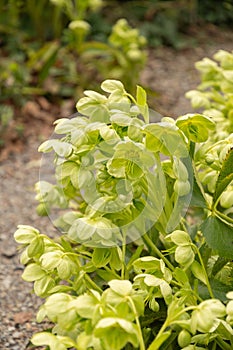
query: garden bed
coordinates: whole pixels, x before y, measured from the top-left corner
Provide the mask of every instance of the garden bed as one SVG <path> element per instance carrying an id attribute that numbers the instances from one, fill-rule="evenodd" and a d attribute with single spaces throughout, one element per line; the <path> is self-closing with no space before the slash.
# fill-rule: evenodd
<path id="1" fill-rule="evenodd" d="M 40 156 L 37 152 L 38 145 L 48 136 L 52 129 L 50 125 L 53 119 L 39 120 L 35 117 L 31 125 L 30 120 L 26 120 L 32 127 L 26 142 L 22 142 L 18 149 L 13 149 L 14 154 L 9 147 L 4 160 L 0 165 L 0 173 L 1 181 L 0 185 L 1 201 L 2 205 L 0 210 L 1 218 L 0 254 L 1 262 L 0 284 L 1 312 L 0 320 L 1 326 L 0 345 L 3 349 L 22 350 L 27 348 L 31 334 L 42 328 L 35 323 L 35 316 L 39 301 L 37 297 L 31 294 L 30 286 L 21 280 L 21 276 L 23 269 L 19 262 L 18 252 L 13 238 L 13 234 L 18 224 L 26 224 L 34 226 L 49 235 L 56 235 L 55 229 L 47 217 L 39 218 L 35 212 L 36 204 L 34 190 L 34 183 L 38 181 L 40 166 Z M 147 66 L 143 73 L 141 85 L 155 90 L 157 94 L 153 99 L 153 107 L 162 114 L 175 117 L 191 111 L 190 102 L 184 98 L 185 92 L 196 87 L 200 80 L 193 63 L 204 57 L 210 57 L 219 49 L 232 51 L 232 33 L 217 30 L 213 27 L 209 27 L 203 38 L 202 44 L 197 47 L 185 49 L 178 51 L 168 48 L 161 48 L 150 51 Z M 58 114 L 51 105 L 51 109 L 47 111 L 47 115 Z"/>

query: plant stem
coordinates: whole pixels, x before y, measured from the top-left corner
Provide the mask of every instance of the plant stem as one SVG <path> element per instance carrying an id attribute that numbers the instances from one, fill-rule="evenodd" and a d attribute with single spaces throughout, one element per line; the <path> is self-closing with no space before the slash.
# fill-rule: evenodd
<path id="1" fill-rule="evenodd" d="M 221 349 L 226 350 L 230 350 L 233 348 L 219 337 L 221 336 L 219 336 L 215 338 L 216 342 L 220 347 Z"/>
<path id="2" fill-rule="evenodd" d="M 233 223 L 233 219 L 222 213 L 216 210 L 216 216 L 218 216 L 223 219 L 226 223 L 228 223 L 232 225 Z"/>
<path id="3" fill-rule="evenodd" d="M 122 233 L 122 238 L 123 236 L 122 241 L 122 262 L 121 275 L 121 279 L 124 279 L 125 277 L 125 263 L 126 247 L 126 238 L 125 240 L 126 236 L 124 230 Z"/>
<path id="4" fill-rule="evenodd" d="M 149 236 L 146 233 L 142 238 L 145 243 L 150 250 L 154 253 L 160 258 L 164 261 L 164 263 L 168 266 L 171 271 L 174 271 L 174 267 L 169 261 L 161 252 L 151 240 Z"/>
<path id="5" fill-rule="evenodd" d="M 109 272 L 114 275 L 116 279 L 119 279 L 120 276 L 112 269 L 111 270 L 108 266 L 104 266 L 104 269 L 108 272 Z"/>
<path id="6" fill-rule="evenodd" d="M 202 266 L 206 281 L 206 285 L 209 292 L 211 298 L 215 298 L 211 287 L 210 284 L 207 272 L 206 273 L 206 269 L 201 255 L 199 250 L 196 246 L 196 245 L 193 244 L 192 246 L 196 248 L 195 249 L 197 253 L 198 257 L 200 261 L 201 266 Z"/>
<path id="7" fill-rule="evenodd" d="M 91 286 L 94 290 L 96 290 L 102 294 L 103 291 L 102 290 L 90 277 L 86 272 L 85 277 L 87 281 Z"/>
<path id="8" fill-rule="evenodd" d="M 139 341 L 140 350 L 145 350 L 145 346 L 143 337 L 141 329 L 141 327 L 138 315 L 135 305 L 131 297 L 129 295 L 128 299 L 130 303 L 131 307 L 135 317 L 136 324 L 138 329 L 138 333 Z"/>

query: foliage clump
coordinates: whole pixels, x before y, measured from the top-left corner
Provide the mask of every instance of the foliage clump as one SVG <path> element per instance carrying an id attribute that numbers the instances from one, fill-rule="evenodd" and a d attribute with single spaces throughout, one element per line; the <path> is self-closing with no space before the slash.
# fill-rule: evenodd
<path id="1" fill-rule="evenodd" d="M 135 97 L 128 92 L 119 80 L 105 80 L 101 86 L 103 94 L 92 91 L 85 91 L 85 96 L 78 101 L 77 108 L 81 115 L 71 119 L 56 120 L 55 132 L 62 137 L 43 142 L 39 149 L 42 153 L 53 152 L 56 171 L 56 184 L 42 181 L 36 185 L 40 213 L 52 215 L 54 208 L 58 214 L 55 224 L 62 233 L 57 239 L 52 239 L 30 226 L 20 225 L 14 237 L 23 249 L 20 261 L 26 266 L 23 275 L 24 280 L 34 283 L 34 292 L 45 300 L 37 315 L 38 322 L 48 319 L 55 325 L 50 332 L 39 332 L 32 337 L 32 343 L 37 346 L 46 345 L 53 350 L 80 349 L 113 350 L 130 349 L 150 350 L 179 348 L 187 350 L 216 348 L 231 349 L 233 345 L 233 313 L 232 309 L 233 291 L 232 270 L 233 247 L 232 238 L 233 220 L 228 196 L 232 195 L 233 163 L 232 135 L 229 130 L 228 138 L 221 140 L 222 126 L 211 116 L 197 113 L 181 116 L 175 120 L 166 117 L 157 123 L 150 123 L 145 91 L 138 85 Z M 207 176 L 213 171 L 217 181 L 206 181 Z"/>

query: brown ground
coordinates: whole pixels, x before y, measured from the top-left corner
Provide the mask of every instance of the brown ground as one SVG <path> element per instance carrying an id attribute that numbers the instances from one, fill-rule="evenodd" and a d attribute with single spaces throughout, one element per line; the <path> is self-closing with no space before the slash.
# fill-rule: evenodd
<path id="1" fill-rule="evenodd" d="M 9 142 L 9 147 L 2 152 L 1 156 L 3 160 L 0 164 L 0 220 L 0 301 L 1 305 L 0 322 L 1 326 L 0 343 L 0 349 L 23 350 L 28 348 L 29 340 L 33 332 L 38 331 L 38 326 L 35 322 L 35 315 L 40 301 L 31 292 L 31 285 L 22 281 L 21 276 L 23 269 L 20 263 L 16 245 L 13 238 L 13 234 L 18 224 L 26 224 L 34 226 L 48 234 L 54 235 L 55 231 L 52 224 L 48 218 L 39 218 L 35 211 L 36 204 L 33 187 L 39 176 L 41 154 L 37 153 L 38 144 L 52 133 L 51 124 L 56 116 L 67 116 L 73 110 L 74 100 L 61 111 L 47 103 L 43 98 L 34 105 L 27 105 L 25 115 L 28 115 L 27 124 L 28 134 L 23 143 L 18 141 L 10 135 L 13 141 Z M 161 114 L 168 115 L 175 117 L 192 111 L 190 104 L 184 97 L 185 92 L 196 87 L 200 81 L 199 76 L 194 67 L 195 62 L 204 57 L 211 57 L 217 50 L 222 49 L 230 51 L 233 49 L 232 32 L 219 30 L 211 26 L 203 33 L 198 33 L 201 43 L 196 47 L 176 51 L 170 48 L 163 48 L 151 50 L 147 66 L 142 77 L 142 85 L 156 91 L 157 95 L 151 102 Z M 11 154 L 12 150 L 19 152 Z"/>

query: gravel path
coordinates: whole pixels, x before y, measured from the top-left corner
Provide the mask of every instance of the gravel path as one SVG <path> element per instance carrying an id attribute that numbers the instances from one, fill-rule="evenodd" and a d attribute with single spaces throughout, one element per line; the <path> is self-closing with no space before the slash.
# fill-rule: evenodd
<path id="1" fill-rule="evenodd" d="M 13 156 L 0 164 L 0 302 L 1 306 L 0 321 L 0 349 L 22 350 L 30 348 L 30 338 L 33 333 L 44 326 L 37 325 L 35 321 L 36 311 L 41 301 L 31 293 L 31 285 L 22 281 L 21 276 L 23 269 L 19 262 L 19 256 L 16 245 L 13 239 L 13 234 L 19 224 L 25 224 L 34 226 L 48 234 L 55 235 L 55 230 L 48 218 L 39 218 L 35 212 L 36 204 L 34 190 L 34 183 L 38 181 L 40 165 L 40 156 L 37 152 L 37 148 L 40 142 L 32 138 L 27 144 L 23 152 Z M 210 31 L 210 38 L 198 48 L 188 49 L 177 52 L 168 48 L 163 48 L 152 51 L 149 56 L 149 62 L 143 74 L 142 85 L 147 86 L 157 91 L 158 95 L 153 102 L 157 109 L 164 114 L 172 116 L 177 116 L 191 111 L 190 105 L 184 96 L 185 92 L 196 87 L 199 82 L 199 77 L 194 67 L 194 63 L 205 56 L 210 58 L 218 49 L 233 50 L 232 33 L 219 33 L 216 39 Z"/>

